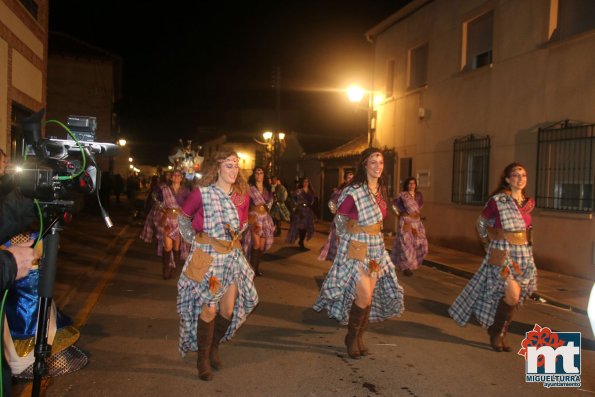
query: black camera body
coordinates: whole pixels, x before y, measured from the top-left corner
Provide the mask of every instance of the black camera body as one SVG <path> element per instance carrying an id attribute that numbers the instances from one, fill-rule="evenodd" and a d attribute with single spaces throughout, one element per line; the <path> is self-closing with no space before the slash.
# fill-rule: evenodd
<path id="1" fill-rule="evenodd" d="M 44 109 L 23 120 L 22 124 L 25 140 L 25 161 L 12 169 L 13 180 L 25 196 L 36 198 L 45 203 L 61 203 L 75 199 L 78 194 L 94 194 L 100 186 L 101 180 L 101 173 L 97 166 L 94 156 L 102 154 L 115 154 L 117 146 L 111 143 L 100 143 L 94 142 L 96 123 L 95 117 L 75 116 L 69 117 L 68 123 L 72 128 L 73 136 L 79 140 L 47 139 L 41 139 L 41 122 Z"/>

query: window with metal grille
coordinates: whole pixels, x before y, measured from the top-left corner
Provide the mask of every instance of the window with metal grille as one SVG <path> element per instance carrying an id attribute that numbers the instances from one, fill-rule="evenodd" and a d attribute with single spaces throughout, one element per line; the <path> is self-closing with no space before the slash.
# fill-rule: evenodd
<path id="1" fill-rule="evenodd" d="M 487 201 L 488 195 L 490 141 L 489 136 L 482 137 L 471 134 L 455 140 L 454 145 L 452 187 L 452 202 L 462 204 L 482 205 Z"/>
<path id="2" fill-rule="evenodd" d="M 540 208 L 572 212 L 589 213 L 593 212 L 594 205 L 595 151 L 594 124 L 586 125 L 573 125 L 567 120 L 546 128 L 540 128 L 538 132 L 538 144 L 536 186 L 536 205 Z"/>

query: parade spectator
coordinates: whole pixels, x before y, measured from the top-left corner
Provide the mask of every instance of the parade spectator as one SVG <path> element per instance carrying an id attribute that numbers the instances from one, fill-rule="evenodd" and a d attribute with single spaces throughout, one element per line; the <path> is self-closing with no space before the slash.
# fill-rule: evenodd
<path id="1" fill-rule="evenodd" d="M 262 276 L 259 267 L 262 254 L 272 246 L 274 239 L 275 226 L 269 211 L 273 204 L 273 196 L 271 192 L 271 188 L 265 175 L 265 170 L 261 167 L 256 167 L 248 180 L 250 201 L 249 214 L 249 233 L 246 233 L 244 240 L 246 254 L 254 271 L 256 276 Z"/>
<path id="2" fill-rule="evenodd" d="M 292 199 L 294 204 L 289 230 L 286 239 L 286 243 L 294 243 L 299 237 L 299 246 L 303 251 L 305 248 L 304 241 L 309 241 L 314 232 L 314 214 L 312 208 L 316 199 L 316 194 L 313 189 L 308 178 L 306 177 L 299 180 L 297 189 L 292 192 Z"/>
<path id="3" fill-rule="evenodd" d="M 316 311 L 326 310 L 329 317 L 349 326 L 344 340 L 349 356 L 354 359 L 370 354 L 364 343 L 363 336 L 369 322 L 382 321 L 391 317 L 400 315 L 404 309 L 404 296 L 402 287 L 399 285 L 394 267 L 385 248 L 381 229 L 387 206 L 385 197 L 386 191 L 381 177 L 384 169 L 384 157 L 379 149 L 371 147 L 362 151 L 355 177 L 343 190 L 338 200 L 338 209 L 334 220 L 339 241 L 338 251 L 332 266 L 324 281 L 318 298 L 314 305 Z"/>
<path id="4" fill-rule="evenodd" d="M 521 163 L 513 162 L 504 169 L 497 188 L 491 195 L 476 223 L 477 230 L 486 250 L 486 255 L 480 267 L 448 310 L 451 317 L 461 326 L 466 325 L 472 313 L 482 326 L 487 328 L 492 348 L 498 352 L 511 350 L 504 340 L 511 322 L 515 308 L 536 290 L 537 280 L 537 272 L 533 256 L 531 241 L 531 213 L 535 206 L 534 200 L 526 196 L 525 189 L 527 182 L 526 168 Z"/>
<path id="5" fill-rule="evenodd" d="M 33 202 L 31 199 L 24 197 L 5 174 L 9 159 L 4 150 L 0 149 L 0 241 L 5 241 L 28 228 L 36 219 Z M 16 244 L 0 251 L 0 286 L 2 295 L 17 280 L 27 276 L 37 255 L 31 245 L 21 244 Z M 10 396 L 11 382 L 11 369 L 5 354 L 2 354 L 2 391 L 4 396 Z"/>
<path id="6" fill-rule="evenodd" d="M 396 236 L 391 253 L 391 259 L 397 268 L 402 271 L 405 276 L 412 276 L 414 271 L 420 266 L 428 252 L 428 244 L 426 236 L 425 228 L 422 222 L 421 211 L 423 204 L 423 194 L 417 190 L 417 182 L 415 178 L 409 177 L 403 182 L 402 191 L 399 195 L 393 202 L 393 208 L 399 217 Z"/>
<path id="7" fill-rule="evenodd" d="M 119 204 L 120 202 L 120 196 L 122 193 L 124 186 L 123 178 L 122 178 L 121 174 L 118 173 L 114 175 L 113 182 L 113 191 L 116 199 L 116 203 Z"/>
<path id="8" fill-rule="evenodd" d="M 325 243 L 321 248 L 318 259 L 322 261 L 328 261 L 333 262 L 337 251 L 338 239 L 334 222 L 332 222 L 330 228 L 328 237 Z M 349 170 L 345 172 L 343 181 L 338 187 L 334 188 L 329 201 L 328 204 L 329 209 L 334 216 L 336 214 L 338 197 L 339 198 L 342 191 L 349 183 L 353 179 L 354 175 L 353 171 Z"/>
<path id="9" fill-rule="evenodd" d="M 207 163 L 199 188 L 193 191 L 183 206 L 179 221 L 183 238 L 192 244 L 191 251 L 178 282 L 177 310 L 180 320 L 180 331 L 179 350 L 183 357 L 188 351 L 198 351 L 197 365 L 199 378 L 203 380 L 213 379 L 211 368 L 222 369 L 222 364 L 219 354 L 219 343 L 230 339 L 259 302 L 253 281 L 254 273 L 243 253 L 240 241 L 247 226 L 249 201 L 248 186 L 239 171 L 239 158 L 234 151 L 220 151 Z"/>
<path id="10" fill-rule="evenodd" d="M 164 280 L 170 279 L 174 273 L 174 269 L 182 267 L 181 259 L 186 257 L 188 252 L 188 245 L 182 239 L 179 232 L 178 223 L 178 216 L 180 212 L 180 208 L 190 193 L 189 189 L 182 184 L 184 178 L 181 170 L 173 170 L 170 184 L 165 182 L 158 185 L 151 193 L 151 197 L 153 201 L 153 206 L 147 217 L 143 230 L 140 237 L 149 244 L 152 240 L 154 231 L 157 242 L 157 253 L 162 259 L 162 275 Z"/>
<path id="11" fill-rule="evenodd" d="M 271 187 L 274 198 L 273 205 L 270 212 L 274 222 L 275 226 L 275 231 L 274 236 L 277 237 L 281 235 L 281 222 L 290 222 L 290 213 L 286 205 L 286 202 L 288 198 L 288 194 L 287 190 L 280 180 L 278 176 L 273 176 L 272 179 L 272 187 Z"/>

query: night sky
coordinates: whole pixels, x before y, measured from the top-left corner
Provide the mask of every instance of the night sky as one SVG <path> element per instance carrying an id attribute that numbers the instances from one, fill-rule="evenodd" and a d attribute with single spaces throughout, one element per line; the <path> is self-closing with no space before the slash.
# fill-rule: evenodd
<path id="1" fill-rule="evenodd" d="M 120 115 L 122 133 L 132 144 L 133 155 L 143 163 L 163 162 L 180 138 L 199 142 L 215 137 L 199 132 L 206 126 L 221 132 L 249 130 L 251 126 L 242 125 L 230 116 L 230 112 L 249 109 L 275 109 L 275 90 L 271 87 L 273 71 L 278 66 L 281 71 L 281 109 L 299 115 L 299 123 L 290 127 L 296 131 L 306 152 L 316 152 L 341 144 L 366 130 L 366 114 L 347 101 L 342 89 L 353 83 L 365 86 L 369 78 L 371 55 L 371 46 L 363 36 L 366 31 L 408 2 L 404 0 L 233 1 L 183 2 L 142 1 L 54 1 L 50 2 L 50 30 L 65 33 L 121 56 L 123 60 L 123 97 L 117 108 Z"/>

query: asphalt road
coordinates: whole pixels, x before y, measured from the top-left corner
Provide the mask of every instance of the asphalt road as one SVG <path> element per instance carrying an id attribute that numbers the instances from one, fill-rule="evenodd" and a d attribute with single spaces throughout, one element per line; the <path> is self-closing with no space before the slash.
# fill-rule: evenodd
<path id="1" fill-rule="evenodd" d="M 373 355 L 354 361 L 346 355 L 343 343 L 345 328 L 311 308 L 330 263 L 317 261 L 316 256 L 325 236 L 318 234 L 306 245 L 312 249 L 304 252 L 278 239 L 261 264 L 264 276 L 255 280 L 261 302 L 232 341 L 220 347 L 225 368 L 215 373 L 214 381 L 206 382 L 197 379 L 196 354 L 180 357 L 177 348 L 176 280 L 163 281 L 155 247 L 138 240 L 139 225 L 130 219 L 128 212 L 115 208 L 116 227 L 107 231 L 98 216 L 80 216 L 63 231 L 55 296 L 57 304 L 80 325 L 81 337 L 77 345 L 89 354 L 90 362 L 83 370 L 44 382 L 46 396 L 165 396 L 188 395 L 215 396 L 418 396 L 548 396 L 595 395 L 595 344 L 585 316 L 533 301 L 527 302 L 515 317 L 508 338 L 514 347 L 511 353 L 495 353 L 489 346 L 486 331 L 476 324 L 460 327 L 448 317 L 447 308 L 466 283 L 466 279 L 425 266 L 410 278 L 400 277 L 406 296 L 406 310 L 402 317 L 371 325 L 366 339 Z M 525 383 L 525 359 L 516 354 L 525 335 L 536 324 L 560 331 L 583 333 L 581 388 L 544 388 L 540 383 Z M 30 395 L 30 383 L 14 384 L 13 395 Z"/>

